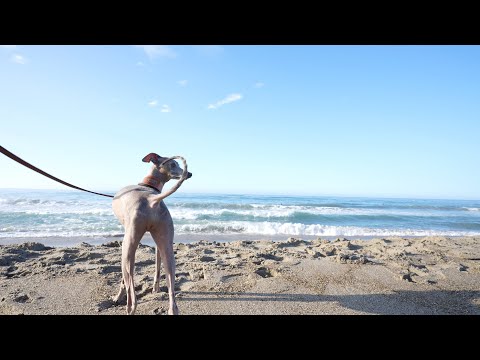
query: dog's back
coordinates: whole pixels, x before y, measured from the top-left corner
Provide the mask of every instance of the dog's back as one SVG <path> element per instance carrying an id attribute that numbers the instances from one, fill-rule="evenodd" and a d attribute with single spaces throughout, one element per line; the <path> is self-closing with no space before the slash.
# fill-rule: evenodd
<path id="1" fill-rule="evenodd" d="M 122 224 L 125 226 L 125 222 L 128 218 L 132 221 L 139 217 L 142 219 L 141 223 L 145 223 L 161 225 L 161 222 L 171 222 L 171 218 L 167 208 L 163 201 L 158 204 L 152 205 L 151 201 L 149 201 L 149 197 L 160 194 L 160 192 L 152 187 L 141 185 L 131 185 L 123 188 L 115 194 L 112 204 L 113 212 Z M 149 229 L 145 227 L 145 231 L 149 231 Z M 137 221 L 137 226 L 140 225 Z"/>

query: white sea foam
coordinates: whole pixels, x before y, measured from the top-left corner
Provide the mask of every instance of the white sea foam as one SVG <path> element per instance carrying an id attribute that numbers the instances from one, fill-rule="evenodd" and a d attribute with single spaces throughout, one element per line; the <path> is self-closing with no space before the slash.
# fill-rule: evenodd
<path id="1" fill-rule="evenodd" d="M 24 237 L 33 238 L 64 237 L 68 238 L 81 237 L 86 237 L 90 238 L 94 237 L 101 238 L 120 237 L 123 236 L 123 232 L 89 232 L 85 231 L 81 232 L 77 231 L 62 232 L 54 231 L 46 231 L 37 231 L 29 233 L 17 233 L 19 232 L 11 233 L 4 233 L 0 231 L 0 238 L 26 238 Z"/>
<path id="2" fill-rule="evenodd" d="M 372 216 L 378 215 L 399 216 L 446 216 L 442 211 L 436 211 L 417 210 L 405 208 L 362 208 L 334 206 L 281 205 L 277 204 L 233 204 L 207 203 L 203 207 L 201 203 L 186 204 L 180 203 L 174 203 L 168 206 L 174 220 L 194 220 L 206 217 L 238 216 L 246 217 L 274 219 L 280 217 L 291 217 L 297 214 L 318 215 L 327 215 Z M 0 212 L 35 214 L 42 215 L 53 214 L 112 215 L 111 203 L 103 199 L 87 201 L 77 199 L 55 200 L 24 198 L 0 198 Z M 479 211 L 479 208 L 469 207 L 462 210 Z"/>
<path id="3" fill-rule="evenodd" d="M 27 214 L 46 215 L 53 214 L 64 215 L 73 214 L 86 215 L 113 216 L 112 208 L 103 209 L 99 208 L 87 209 L 78 209 L 70 208 L 68 209 L 61 209 L 63 210 L 55 209 L 39 209 L 33 210 L 33 209 L 21 211 L 15 211 Z"/>
<path id="4" fill-rule="evenodd" d="M 442 235 L 447 236 L 467 236 L 480 235 L 480 232 L 464 231 L 449 231 L 427 230 L 403 229 L 381 229 L 346 226 L 332 226 L 317 224 L 313 224 L 307 225 L 299 223 L 259 222 L 210 222 L 202 224 L 188 224 L 177 226 L 176 231 L 183 234 L 192 233 L 219 234 L 240 234 L 238 233 L 253 235 L 291 235 L 302 236 L 300 235 L 315 236 L 438 236 Z"/>
<path id="5" fill-rule="evenodd" d="M 258 235 L 276 236 L 274 235 L 297 236 L 421 236 L 480 236 L 480 231 L 450 231 L 403 229 L 382 229 L 348 226 L 332 226 L 317 224 L 306 225 L 298 223 L 264 222 L 251 222 L 233 221 L 231 222 L 210 222 L 175 225 L 175 234 L 196 234 L 213 235 L 217 234 Z M 83 236 L 88 237 L 111 237 L 123 234 L 123 228 L 119 225 L 106 223 L 102 224 L 85 224 L 75 218 L 65 219 L 61 227 L 58 223 L 44 224 L 33 229 L 28 227 L 22 228 L 10 226 L 0 228 L 0 237 L 50 237 L 54 236 L 67 237 Z"/>
<path id="6" fill-rule="evenodd" d="M 33 237 L 37 238 L 48 237 L 111 237 L 118 236 L 123 234 L 123 229 L 120 225 L 116 226 L 113 224 L 101 224 L 95 223 L 90 225 L 79 222 L 74 219 L 65 219 L 60 226 L 60 224 L 56 223 L 37 225 L 34 227 L 24 227 L 8 226 L 0 228 L 0 238 L 4 238 Z"/>
<path id="7" fill-rule="evenodd" d="M 112 213 L 111 204 L 103 202 L 88 202 L 75 200 L 63 201 L 32 199 L 22 199 L 24 198 L 8 199 L 2 198 L 0 201 L 0 213 L 18 213 L 42 215 L 55 214 L 79 214 L 102 215 L 111 215 Z"/>
<path id="8" fill-rule="evenodd" d="M 267 218 L 290 217 L 297 214 L 318 215 L 336 215 L 367 216 L 384 215 L 395 216 L 444 216 L 444 214 L 437 212 L 423 212 L 401 209 L 392 210 L 388 209 L 361 209 L 351 208 L 329 207 L 291 206 L 277 205 L 271 205 L 267 206 L 261 205 L 256 205 L 251 209 L 238 209 L 222 208 L 216 209 L 208 208 L 204 209 L 179 207 L 170 207 L 169 210 L 174 219 L 196 220 L 196 219 L 207 216 L 212 217 L 219 217 L 227 215 L 236 216 L 234 215 L 246 216 L 250 216 L 254 218 Z"/>

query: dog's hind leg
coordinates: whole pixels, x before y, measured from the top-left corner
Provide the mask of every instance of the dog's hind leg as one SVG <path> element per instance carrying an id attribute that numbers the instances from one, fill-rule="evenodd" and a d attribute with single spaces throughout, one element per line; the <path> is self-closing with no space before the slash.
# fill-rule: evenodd
<path id="1" fill-rule="evenodd" d="M 117 304 L 126 296 L 125 285 L 122 276 L 122 280 L 119 292 L 118 293 L 114 298 L 113 296 L 113 301 L 116 305 Z"/>
<path id="2" fill-rule="evenodd" d="M 166 275 L 166 279 L 169 297 L 169 306 L 168 315 L 178 315 L 178 308 L 176 303 L 175 294 L 175 261 L 173 249 L 173 244 L 169 241 L 164 250 L 165 252 L 163 257 L 164 261 L 164 266 Z"/>
<path id="3" fill-rule="evenodd" d="M 169 299 L 169 306 L 168 315 L 178 315 L 179 311 L 176 303 L 175 294 L 175 261 L 173 249 L 173 233 L 170 235 L 165 235 L 160 232 L 151 232 L 153 238 L 157 246 L 157 251 L 159 251 L 162 260 L 165 273 L 168 291 Z"/>
<path id="4" fill-rule="evenodd" d="M 135 253 L 139 243 L 144 233 L 140 231 L 133 225 L 126 231 L 122 247 L 122 270 L 123 280 L 127 297 L 127 301 L 126 310 L 128 315 L 133 315 L 136 311 L 137 301 L 135 292 L 134 277 Z"/>
<path id="5" fill-rule="evenodd" d="M 160 285 L 159 284 L 160 280 L 161 260 L 161 256 L 160 251 L 158 245 L 156 247 L 156 256 L 155 271 L 153 288 L 152 292 L 154 293 L 158 293 Z"/>

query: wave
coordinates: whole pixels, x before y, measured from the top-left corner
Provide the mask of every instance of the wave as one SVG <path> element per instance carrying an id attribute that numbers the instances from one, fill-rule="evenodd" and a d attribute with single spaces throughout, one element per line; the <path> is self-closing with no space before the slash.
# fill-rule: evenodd
<path id="1" fill-rule="evenodd" d="M 19 216 L 26 215 L 36 215 L 40 216 L 45 215 L 59 215 L 65 217 L 76 215 L 88 215 L 104 217 L 105 216 L 110 217 L 114 217 L 112 209 L 105 209 L 75 210 L 70 209 L 64 211 L 60 210 L 50 209 L 46 209 L 44 210 L 19 210 L 10 212 L 6 212 L 0 211 L 0 214 L 7 214 Z"/>
<path id="2" fill-rule="evenodd" d="M 285 207 L 253 208 L 250 210 L 235 210 L 227 208 L 211 209 L 202 209 L 180 208 L 172 207 L 168 209 L 174 220 L 195 220 L 218 219 L 230 219 L 234 218 L 243 219 L 266 219 L 299 219 L 310 216 L 339 216 L 352 217 L 350 216 L 387 218 L 392 217 L 444 217 L 446 214 L 439 212 L 391 211 L 387 210 L 336 208 L 324 208 L 320 207 L 312 208 L 297 206 L 285 206 Z M 37 215 L 84 215 L 113 216 L 113 212 L 110 206 L 101 208 L 71 207 L 64 208 L 35 206 L 34 208 L 26 208 L 0 209 L 0 213 L 7 213 Z M 464 211 L 476 212 L 480 211 L 478 208 L 469 208 Z"/>
<path id="3" fill-rule="evenodd" d="M 201 215 L 217 216 L 235 214 L 263 218 L 288 217 L 298 213 L 303 213 L 315 215 L 412 215 L 423 214 L 444 216 L 446 212 L 480 212 L 479 202 L 445 204 L 417 203 L 402 201 L 389 201 L 371 200 L 335 202 L 331 201 L 309 203 L 304 200 L 293 204 L 287 203 L 296 199 L 278 199 L 273 203 L 266 203 L 254 202 L 258 199 L 244 199 L 252 202 L 244 203 L 232 202 L 239 199 L 227 199 L 220 201 L 216 197 L 214 201 L 204 199 L 197 201 L 167 201 L 167 205 L 174 218 L 183 219 L 196 219 Z M 0 212 L 26 212 L 32 214 L 105 214 L 112 213 L 110 200 L 94 198 L 71 198 L 49 199 L 16 197 L 14 198 L 0 198 Z M 279 200 L 285 200 L 286 204 L 277 204 Z"/>
<path id="4" fill-rule="evenodd" d="M 274 236 L 278 235 L 287 236 L 347 236 L 351 237 L 356 236 L 360 237 L 393 236 L 480 236 L 480 231 L 425 230 L 413 229 L 399 229 L 371 228 L 347 226 L 332 226 L 316 224 L 311 225 L 307 225 L 299 223 L 279 223 L 265 222 L 261 223 L 235 222 L 226 223 L 222 222 L 215 223 L 175 225 L 175 233 L 181 235 L 195 234 L 210 235 L 241 235 Z M 123 235 L 123 228 L 99 227 L 94 226 L 91 228 L 79 227 L 74 229 L 70 228 L 60 228 L 56 227 L 50 228 L 30 229 L 19 229 L 15 227 L 6 227 L 0 228 L 0 237 L 34 237 L 38 238 L 47 237 L 118 237 Z"/>
<path id="5" fill-rule="evenodd" d="M 67 215 L 86 215 L 109 216 L 113 216 L 113 212 L 112 209 L 105 209 L 96 208 L 92 209 L 84 210 L 80 209 L 76 210 L 72 209 L 64 210 L 66 211 L 52 209 L 38 210 L 31 210 L 19 211 L 16 213 L 22 213 L 32 215 L 52 215 L 52 214 L 69 216 Z"/>
<path id="6" fill-rule="evenodd" d="M 5 205 L 28 206 L 32 205 L 53 206 L 59 206 L 57 205 L 65 206 L 69 206 L 81 204 L 89 204 L 85 201 L 73 200 L 49 200 L 43 199 L 21 198 L 0 198 L 0 205 Z"/>
<path id="7" fill-rule="evenodd" d="M 91 237 L 111 237 L 123 235 L 123 229 L 121 226 L 111 222 L 86 224 L 75 219 L 68 219 L 69 221 L 64 221 L 60 223 L 35 224 L 11 225 L 0 227 L 0 237 L 16 238 L 21 237 L 76 237 L 80 236 Z"/>
<path id="8" fill-rule="evenodd" d="M 262 219 L 289 218 L 293 219 L 311 216 L 344 216 L 385 217 L 389 218 L 394 217 L 441 217 L 446 215 L 440 212 L 426 212 L 402 210 L 370 209 L 337 208 L 325 207 L 289 206 L 280 206 L 276 205 L 272 206 L 253 207 L 249 210 L 241 209 L 236 210 L 227 208 L 209 209 L 200 209 L 182 208 L 174 207 L 170 208 L 170 213 L 174 219 L 183 220 L 197 220 L 218 219 L 223 218 L 230 219 L 236 217 L 243 219 Z"/>
<path id="9" fill-rule="evenodd" d="M 206 202 L 173 202 L 166 200 L 168 208 L 175 207 L 179 208 L 202 209 L 213 209 L 217 208 L 234 209 L 246 209 L 246 210 L 254 208 L 256 204 L 251 204 L 247 203 L 243 204 L 236 203 L 214 202 L 204 201 Z"/>
<path id="10" fill-rule="evenodd" d="M 421 200 L 365 199 L 312 199 L 304 197 L 205 196 L 169 198 L 166 202 L 173 219 L 177 234 L 227 234 L 311 236 L 414 236 L 443 235 L 447 236 L 480 235 L 480 201 Z M 123 231 L 111 208 L 111 200 L 78 193 L 7 192 L 0 196 L 0 237 L 55 236 L 116 236 Z"/>
<path id="11" fill-rule="evenodd" d="M 278 218 L 293 217 L 300 214 L 319 215 L 382 215 L 386 214 L 393 215 L 414 215 L 419 214 L 414 212 L 397 212 L 384 210 L 339 208 L 323 207 L 313 207 L 290 205 L 292 206 L 272 205 L 267 206 L 250 206 L 249 208 L 241 207 L 234 208 L 228 206 L 216 208 L 203 208 L 169 207 L 169 211 L 174 219 L 184 219 L 189 220 L 202 219 L 206 217 L 239 216 L 257 218 Z M 46 214 L 79 214 L 108 215 L 113 214 L 110 205 L 101 207 L 83 206 L 59 206 L 55 204 L 48 206 L 20 206 L 9 208 L 0 208 L 0 212 L 20 213 L 45 215 Z"/>
<path id="12" fill-rule="evenodd" d="M 6 214 L 10 213 L 17 214 L 35 214 L 39 215 L 56 214 L 65 214 L 63 215 L 74 214 L 107 215 L 113 214 L 110 202 L 100 201 L 64 200 L 45 200 L 39 199 L 11 198 L 0 198 L 0 214 Z"/>
<path id="13" fill-rule="evenodd" d="M 78 237 L 99 238 L 122 237 L 124 233 L 122 232 L 110 232 L 102 231 L 98 232 L 76 231 L 66 231 L 62 232 L 56 231 L 46 231 L 24 232 L 14 232 L 10 233 L 4 232 L 0 228 L 0 240 L 2 237 L 7 238 L 37 238 L 60 237 L 74 238 Z"/>
<path id="14" fill-rule="evenodd" d="M 293 209 L 297 208 L 310 210 L 317 209 L 331 211 L 339 211 L 382 210 L 398 210 L 402 211 L 411 210 L 454 211 L 468 211 L 471 209 L 480 209 L 471 206 L 465 208 L 465 201 L 452 201 L 452 204 L 437 204 L 427 203 L 423 204 L 401 199 L 394 201 L 382 201 L 371 199 L 370 200 L 358 201 L 332 202 L 315 202 L 297 201 L 293 204 L 288 204 L 271 202 L 267 204 L 254 202 L 244 203 L 230 203 L 218 201 L 180 202 L 169 202 L 167 199 L 167 205 L 180 208 L 201 209 L 222 209 L 220 208 L 239 210 L 262 209 Z M 467 201 L 473 203 L 476 207 L 479 202 Z"/>
<path id="15" fill-rule="evenodd" d="M 262 235 L 290 235 L 299 236 L 303 235 L 310 236 L 441 236 L 469 236 L 480 235 L 480 231 L 425 230 L 411 229 L 382 229 L 347 226 L 333 226 L 317 224 L 313 224 L 309 225 L 298 223 L 260 222 L 261 223 L 241 222 L 233 222 L 227 223 L 221 222 L 211 223 L 201 224 L 186 224 L 174 227 L 179 234 L 237 234 Z"/>

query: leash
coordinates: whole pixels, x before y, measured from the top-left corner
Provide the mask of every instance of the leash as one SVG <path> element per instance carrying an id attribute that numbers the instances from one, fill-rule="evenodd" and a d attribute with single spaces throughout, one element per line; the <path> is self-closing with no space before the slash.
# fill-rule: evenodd
<path id="1" fill-rule="evenodd" d="M 5 149 L 4 147 L 0 146 L 0 152 L 15 161 L 28 168 L 49 178 L 55 181 L 72 188 L 90 193 L 102 196 L 113 198 L 115 196 L 95 192 L 84 189 L 71 184 L 55 177 L 34 166 L 20 158 L 14 154 Z"/>

